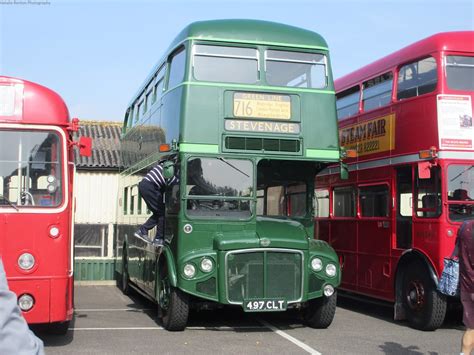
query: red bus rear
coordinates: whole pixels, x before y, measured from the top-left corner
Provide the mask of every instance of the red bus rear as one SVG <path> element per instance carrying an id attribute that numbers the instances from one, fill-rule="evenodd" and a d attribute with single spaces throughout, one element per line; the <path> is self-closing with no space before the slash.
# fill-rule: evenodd
<path id="1" fill-rule="evenodd" d="M 436 286 L 443 267 L 443 259 L 451 254 L 458 229 L 463 220 L 474 218 L 474 128 L 472 119 L 474 83 L 474 32 L 439 33 L 415 43 L 337 80 L 336 87 L 340 140 L 341 146 L 358 151 L 358 157 L 347 161 L 350 173 L 349 180 L 339 180 L 337 168 L 328 169 L 317 176 L 316 236 L 327 241 L 337 250 L 343 268 L 342 289 L 395 303 L 395 319 L 407 319 L 412 327 L 426 330 L 439 328 L 445 318 L 447 298 L 436 291 Z"/>
<path id="2" fill-rule="evenodd" d="M 73 315 L 73 215 L 74 210 L 73 183 L 74 172 L 71 131 L 77 129 L 77 120 L 70 121 L 67 107 L 59 95 L 45 87 L 23 80 L 0 76 L 0 255 L 4 264 L 9 286 L 18 295 L 18 303 L 28 323 L 51 323 L 52 328 L 64 333 Z"/>

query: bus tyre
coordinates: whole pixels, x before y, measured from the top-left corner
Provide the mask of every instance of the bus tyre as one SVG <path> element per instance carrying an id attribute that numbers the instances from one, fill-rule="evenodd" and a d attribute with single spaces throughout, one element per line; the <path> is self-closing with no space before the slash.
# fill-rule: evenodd
<path id="1" fill-rule="evenodd" d="M 125 295 L 129 295 L 130 293 L 129 279 L 128 264 L 126 247 L 124 245 L 123 249 L 122 262 L 122 268 L 121 279 L 119 282 L 120 287 L 122 291 Z"/>
<path id="2" fill-rule="evenodd" d="M 161 289 L 159 304 L 163 326 L 166 330 L 173 331 L 181 331 L 185 329 L 187 324 L 189 313 L 189 302 L 188 295 L 177 288 L 169 285 Z"/>
<path id="3" fill-rule="evenodd" d="M 402 300 L 410 326 L 416 329 L 428 331 L 437 329 L 442 325 L 445 317 L 447 305 L 446 297 L 438 292 L 424 264 L 420 262 L 413 262 L 405 270 L 402 276 Z"/>
<path id="4" fill-rule="evenodd" d="M 53 323 L 49 324 L 48 329 L 48 333 L 55 335 L 65 335 L 69 329 L 70 321 L 65 321 L 67 322 L 61 322 Z"/>
<path id="5" fill-rule="evenodd" d="M 332 296 L 328 297 L 324 296 L 319 298 L 308 301 L 308 305 L 303 311 L 303 316 L 305 323 L 309 326 L 313 328 L 317 328 L 321 329 L 329 327 L 333 320 L 336 312 L 337 295 L 336 291 Z"/>

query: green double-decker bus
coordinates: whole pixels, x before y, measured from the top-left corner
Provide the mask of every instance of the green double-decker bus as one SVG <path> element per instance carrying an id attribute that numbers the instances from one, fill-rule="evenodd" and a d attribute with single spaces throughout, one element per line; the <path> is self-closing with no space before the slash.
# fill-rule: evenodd
<path id="1" fill-rule="evenodd" d="M 315 173 L 340 159 L 333 81 L 327 44 L 321 36 L 311 31 L 276 23 L 252 20 L 217 20 L 192 23 L 178 35 L 131 101 L 125 116 L 122 141 L 122 164 L 117 232 L 117 276 L 124 293 L 131 287 L 158 303 L 158 316 L 167 330 L 183 330 L 186 326 L 191 307 L 209 308 L 236 305 L 248 312 L 281 311 L 291 308 L 299 309 L 308 325 L 318 328 L 328 327 L 333 319 L 336 306 L 336 289 L 341 278 L 337 255 L 327 243 L 314 239 L 313 205 Z M 147 242 L 134 236 L 134 232 L 150 215 L 138 190 L 138 183 L 159 161 L 163 162 L 165 176 L 179 175 L 179 183 L 169 187 L 165 194 L 165 242 L 163 246 Z"/>

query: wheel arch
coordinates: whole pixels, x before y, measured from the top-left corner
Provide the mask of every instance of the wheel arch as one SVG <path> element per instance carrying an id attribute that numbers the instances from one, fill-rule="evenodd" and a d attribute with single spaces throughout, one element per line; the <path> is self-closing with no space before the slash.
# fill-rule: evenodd
<path id="1" fill-rule="evenodd" d="M 399 260 L 396 271 L 395 284 L 394 286 L 395 294 L 394 320 L 405 320 L 406 316 L 404 308 L 403 309 L 402 292 L 403 272 L 407 269 L 409 265 L 415 262 L 420 262 L 424 266 L 428 273 L 436 288 L 438 284 L 438 277 L 436 273 L 433 265 L 429 258 L 423 253 L 416 249 L 409 249 L 404 252 Z"/>
<path id="2" fill-rule="evenodd" d="M 168 270 L 170 281 L 170 285 L 174 287 L 177 287 L 177 273 L 176 266 L 173 254 L 169 247 L 170 246 L 165 245 L 163 248 L 162 252 L 159 257 L 158 264 L 157 262 L 158 269 L 166 264 Z"/>

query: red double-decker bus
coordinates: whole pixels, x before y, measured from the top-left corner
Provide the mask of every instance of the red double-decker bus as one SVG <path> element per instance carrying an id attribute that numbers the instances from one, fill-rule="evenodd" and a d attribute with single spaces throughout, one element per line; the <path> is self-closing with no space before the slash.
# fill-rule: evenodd
<path id="1" fill-rule="evenodd" d="M 340 180 L 337 169 L 327 169 L 316 177 L 316 237 L 327 241 L 337 250 L 343 270 L 341 289 L 395 303 L 394 319 L 407 319 L 412 327 L 425 330 L 438 328 L 445 318 L 447 299 L 435 290 L 443 267 L 443 259 L 451 254 L 458 228 L 463 221 L 474 217 L 474 129 L 472 120 L 474 80 L 474 32 L 453 32 L 437 34 L 413 44 L 337 80 L 336 87 L 340 142 L 345 148 L 358 150 L 357 158 L 347 159 L 350 180 Z"/>
<path id="2" fill-rule="evenodd" d="M 47 88 L 24 80 L 0 76 L 0 256 L 3 261 L 9 286 L 18 295 L 18 303 L 28 323 L 50 323 L 50 329 L 59 333 L 65 333 L 73 314 L 73 214 L 74 210 L 73 183 L 74 173 L 72 131 L 77 130 L 78 119 L 70 121 L 67 107 L 59 95 Z M 83 139 L 81 153 L 85 155 L 90 154 L 90 141 Z"/>

